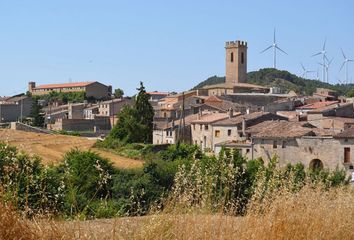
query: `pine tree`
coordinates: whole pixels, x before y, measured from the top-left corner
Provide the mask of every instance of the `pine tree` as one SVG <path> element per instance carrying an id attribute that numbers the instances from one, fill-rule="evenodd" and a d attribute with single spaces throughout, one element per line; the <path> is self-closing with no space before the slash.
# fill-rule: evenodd
<path id="1" fill-rule="evenodd" d="M 38 127 L 43 127 L 44 125 L 44 118 L 42 112 L 42 107 L 39 105 L 37 100 L 33 103 L 32 108 L 30 113 L 30 117 L 33 118 L 32 125 Z"/>
<path id="2" fill-rule="evenodd" d="M 136 89 L 139 91 L 139 92 L 136 99 L 136 103 L 135 108 L 136 106 L 137 114 L 138 118 L 140 118 L 139 121 L 145 128 L 144 135 L 144 142 L 150 143 L 152 141 L 153 123 L 154 111 L 149 101 L 150 95 L 146 93 L 145 87 L 144 87 L 142 82 L 140 82 L 140 87 Z"/>

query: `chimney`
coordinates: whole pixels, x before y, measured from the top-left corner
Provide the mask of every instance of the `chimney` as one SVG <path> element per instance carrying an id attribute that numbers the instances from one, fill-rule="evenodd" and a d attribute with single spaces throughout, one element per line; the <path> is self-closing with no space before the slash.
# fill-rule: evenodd
<path id="1" fill-rule="evenodd" d="M 250 109 L 248 107 L 246 110 L 246 114 L 249 114 L 250 113 Z"/>
<path id="2" fill-rule="evenodd" d="M 229 118 L 232 118 L 233 116 L 233 109 L 231 107 L 229 110 Z"/>
<path id="3" fill-rule="evenodd" d="M 244 138 L 246 135 L 245 131 L 246 129 L 246 121 L 244 117 L 242 120 L 242 131 Z"/>

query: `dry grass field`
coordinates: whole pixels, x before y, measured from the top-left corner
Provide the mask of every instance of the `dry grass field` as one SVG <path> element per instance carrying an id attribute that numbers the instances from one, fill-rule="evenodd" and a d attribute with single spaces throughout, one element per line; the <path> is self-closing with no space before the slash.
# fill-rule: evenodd
<path id="1" fill-rule="evenodd" d="M 73 148 L 77 148 L 81 150 L 91 150 L 98 153 L 113 162 L 115 166 L 123 168 L 134 168 L 142 166 L 144 162 L 119 156 L 110 152 L 99 149 L 93 148 L 95 141 L 83 137 L 79 137 L 62 135 L 52 135 L 28 132 L 5 129 L 0 129 L 0 141 L 5 141 L 12 145 L 16 146 L 21 150 L 25 151 L 26 153 L 38 155 L 42 158 L 44 164 L 54 164 L 59 162 L 65 152 L 66 152 Z"/>
<path id="2" fill-rule="evenodd" d="M 353 193 L 350 189 L 336 189 L 329 191 L 317 190 L 310 187 L 296 194 L 279 196 L 261 213 L 250 212 L 243 217 L 234 217 L 227 214 L 217 214 L 192 212 L 186 213 L 173 212 L 148 215 L 144 217 L 127 217 L 111 219 L 101 219 L 86 221 L 62 221 L 43 219 L 30 221 L 22 218 L 10 208 L 0 203 L 0 239 L 26 239 L 30 240 L 39 239 L 80 239 L 84 240 L 99 239 L 105 240 L 126 239 L 150 240 L 154 239 L 173 239 L 177 240 L 192 239 L 202 240 L 207 239 L 268 239 L 336 239 L 347 240 L 354 238 L 354 211 L 352 207 Z"/>

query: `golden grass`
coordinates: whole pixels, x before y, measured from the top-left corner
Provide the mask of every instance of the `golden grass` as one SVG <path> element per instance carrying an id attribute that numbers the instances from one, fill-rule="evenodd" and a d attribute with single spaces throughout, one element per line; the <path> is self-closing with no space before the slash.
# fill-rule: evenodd
<path id="1" fill-rule="evenodd" d="M 252 206 L 248 213 L 243 217 L 236 217 L 225 214 L 214 214 L 198 212 L 179 214 L 177 209 L 173 212 L 156 214 L 145 217 L 133 217 L 86 221 L 55 221 L 51 220 L 29 221 L 22 220 L 10 209 L 2 206 L 0 212 L 0 227 L 0 239 L 354 239 L 354 214 L 353 203 L 354 197 L 352 189 L 343 188 L 326 191 L 306 187 L 297 194 L 281 194 L 272 200 L 272 204 L 267 207 L 261 214 L 258 210 L 258 206 Z"/>
<path id="2" fill-rule="evenodd" d="M 52 135 L 28 132 L 5 129 L 0 129 L 0 141 L 5 141 L 32 155 L 40 156 L 43 160 L 43 164 L 54 164 L 58 163 L 66 152 L 73 148 L 77 148 L 81 150 L 91 150 L 98 153 L 102 156 L 109 159 L 116 166 L 122 168 L 137 168 L 142 166 L 144 162 L 119 156 L 108 151 L 93 148 L 94 141 L 83 137 L 79 137 L 62 135 Z"/>

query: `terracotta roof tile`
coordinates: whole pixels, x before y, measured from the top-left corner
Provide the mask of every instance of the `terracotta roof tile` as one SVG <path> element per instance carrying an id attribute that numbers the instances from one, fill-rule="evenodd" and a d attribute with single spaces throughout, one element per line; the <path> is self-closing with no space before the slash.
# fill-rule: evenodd
<path id="1" fill-rule="evenodd" d="M 306 122 L 299 122 L 277 121 L 267 121 L 250 128 L 252 132 L 259 131 L 252 137 L 257 138 L 278 138 L 282 139 L 291 138 L 297 138 L 305 136 L 331 136 L 332 134 L 331 132 L 319 129 Z"/>
<path id="2" fill-rule="evenodd" d="M 48 84 L 40 85 L 34 88 L 35 89 L 39 89 L 56 88 L 60 88 L 77 87 L 84 87 L 92 84 L 95 82 L 76 82 L 72 83 L 68 83 L 54 84 Z"/>

